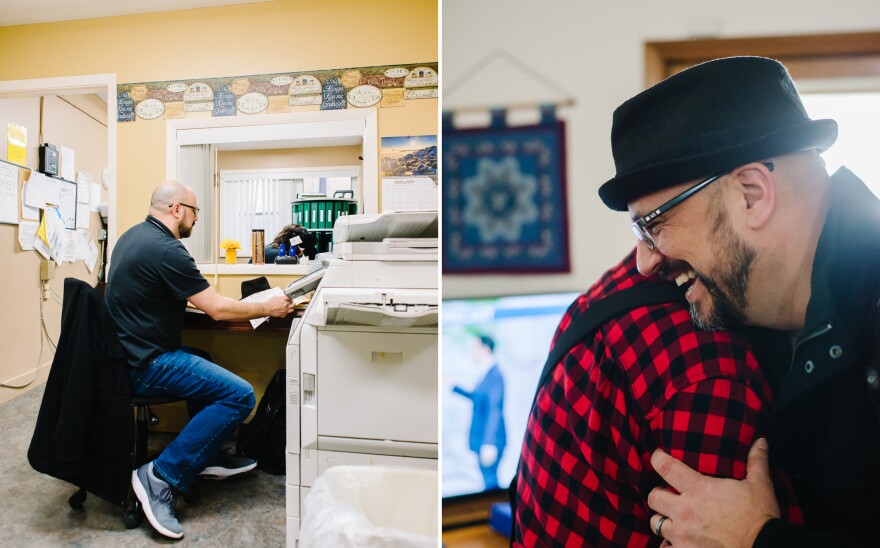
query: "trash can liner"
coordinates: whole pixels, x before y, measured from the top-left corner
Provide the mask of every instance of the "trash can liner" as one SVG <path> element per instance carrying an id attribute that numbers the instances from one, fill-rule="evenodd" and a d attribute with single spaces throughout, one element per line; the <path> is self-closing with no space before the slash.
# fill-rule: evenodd
<path id="1" fill-rule="evenodd" d="M 304 548 L 333 546 L 343 548 L 365 547 L 404 548 L 435 548 L 439 546 L 438 533 L 438 513 L 439 507 L 438 476 L 435 470 L 393 466 L 363 466 L 345 465 L 331 468 L 317 478 L 304 502 L 303 517 L 299 538 L 300 546 Z"/>

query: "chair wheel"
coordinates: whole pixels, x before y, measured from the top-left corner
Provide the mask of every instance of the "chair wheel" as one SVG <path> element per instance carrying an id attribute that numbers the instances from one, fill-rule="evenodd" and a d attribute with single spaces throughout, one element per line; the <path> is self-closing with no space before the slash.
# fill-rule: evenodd
<path id="1" fill-rule="evenodd" d="M 81 489 L 69 497 L 68 502 L 71 508 L 76 509 L 82 509 L 84 503 L 87 497 L 87 492 L 83 489 Z"/>
<path id="2" fill-rule="evenodd" d="M 144 517 L 142 512 L 138 510 L 133 511 L 126 511 L 124 515 L 123 520 L 124 524 L 127 529 L 133 529 L 138 527 L 142 522 Z"/>

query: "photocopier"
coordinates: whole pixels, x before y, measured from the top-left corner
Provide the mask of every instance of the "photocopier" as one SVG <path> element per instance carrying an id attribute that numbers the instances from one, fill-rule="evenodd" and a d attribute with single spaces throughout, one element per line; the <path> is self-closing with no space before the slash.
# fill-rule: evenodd
<path id="1" fill-rule="evenodd" d="M 304 501 L 317 476 L 335 465 L 400 465 L 438 469 L 438 212 L 434 211 L 395 211 L 378 214 L 343 216 L 334 225 L 332 256 L 324 267 L 290 284 L 285 291 L 292 299 L 314 290 L 305 314 L 292 326 L 286 353 L 287 391 L 287 451 L 286 480 L 287 546 L 297 546 Z"/>

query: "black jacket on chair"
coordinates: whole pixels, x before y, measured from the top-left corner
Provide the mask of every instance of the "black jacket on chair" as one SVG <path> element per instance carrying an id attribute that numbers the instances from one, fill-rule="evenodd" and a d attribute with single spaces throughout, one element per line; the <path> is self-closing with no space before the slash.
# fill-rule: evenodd
<path id="1" fill-rule="evenodd" d="M 132 449 L 134 445 L 134 429 L 128 365 L 100 291 L 79 279 L 67 278 L 65 282 L 60 335 L 28 453 L 28 460 L 35 470 L 69 482 L 111 502 L 125 504 L 132 467 Z"/>

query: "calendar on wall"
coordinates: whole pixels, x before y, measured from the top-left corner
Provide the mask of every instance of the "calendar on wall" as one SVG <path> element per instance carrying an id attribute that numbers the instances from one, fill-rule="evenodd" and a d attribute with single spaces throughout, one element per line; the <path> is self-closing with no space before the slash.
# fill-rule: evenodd
<path id="1" fill-rule="evenodd" d="M 426 136 L 405 136 L 383 137 L 381 141 L 380 160 L 380 169 L 382 181 L 382 211 L 423 209 L 438 209 L 439 204 L 437 150 L 437 135 Z"/>

